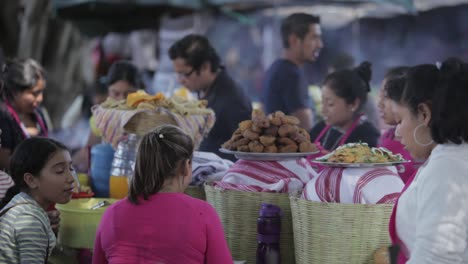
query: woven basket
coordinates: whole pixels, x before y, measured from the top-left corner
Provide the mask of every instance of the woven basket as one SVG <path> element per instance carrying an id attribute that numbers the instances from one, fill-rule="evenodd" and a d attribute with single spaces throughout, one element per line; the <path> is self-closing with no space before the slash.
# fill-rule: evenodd
<path id="1" fill-rule="evenodd" d="M 301 199 L 296 196 L 290 196 L 293 223 L 297 264 L 338 264 L 345 263 L 354 264 L 373 263 L 373 253 L 382 246 L 389 245 L 390 241 L 388 231 L 388 226 L 389 218 L 394 204 L 353 204 L 325 203 L 312 201 L 308 201 Z"/>
<path id="2" fill-rule="evenodd" d="M 139 112 L 132 117 L 124 126 L 123 128 L 125 132 L 130 133 L 136 134 L 142 136 L 151 131 L 160 125 L 165 124 L 177 125 L 176 121 L 171 116 L 163 114 L 152 112 Z"/>
<path id="3" fill-rule="evenodd" d="M 219 216 L 224 227 L 225 236 L 234 260 L 245 260 L 249 263 L 256 263 L 257 233 L 257 220 L 262 203 L 269 203 L 274 204 L 280 207 L 283 213 L 281 221 L 280 247 L 281 257 L 281 263 L 290 264 L 295 264 L 294 247 L 294 243 L 290 205 L 288 193 L 241 192 L 243 191 L 225 190 L 208 185 L 205 185 L 205 189 L 207 201 L 215 208 Z"/>
<path id="4" fill-rule="evenodd" d="M 203 186 L 189 186 L 185 189 L 184 193 L 194 198 L 196 198 L 202 200 L 206 200 L 206 198 L 205 191 Z"/>

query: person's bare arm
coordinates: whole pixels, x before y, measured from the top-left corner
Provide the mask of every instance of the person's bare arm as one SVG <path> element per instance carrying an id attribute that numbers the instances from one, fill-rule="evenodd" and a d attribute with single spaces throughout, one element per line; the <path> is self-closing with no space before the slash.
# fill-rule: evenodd
<path id="1" fill-rule="evenodd" d="M 7 170 L 9 167 L 11 152 L 11 150 L 9 149 L 4 148 L 0 148 L 0 169 L 3 170 Z"/>
<path id="2" fill-rule="evenodd" d="M 300 120 L 300 124 L 299 125 L 307 131 L 309 132 L 312 128 L 313 120 L 312 110 L 307 108 L 301 108 L 303 109 L 299 109 L 293 112 L 292 115 L 296 117 Z"/>

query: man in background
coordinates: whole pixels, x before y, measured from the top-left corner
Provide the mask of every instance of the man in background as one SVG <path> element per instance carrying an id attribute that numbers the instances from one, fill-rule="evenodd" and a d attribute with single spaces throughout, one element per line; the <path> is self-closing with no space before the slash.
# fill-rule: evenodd
<path id="1" fill-rule="evenodd" d="M 284 19 L 281 26 L 281 34 L 284 51 L 283 56 L 275 61 L 267 71 L 265 78 L 263 87 L 264 93 L 264 106 L 267 113 L 274 112 L 280 110 L 287 114 L 297 117 L 300 121 L 300 126 L 310 132 L 314 121 L 314 105 L 308 93 L 308 85 L 302 67 L 307 62 L 311 62 L 316 61 L 323 46 L 319 17 L 313 15 L 302 13 L 295 13 Z"/>
<path id="2" fill-rule="evenodd" d="M 234 160 L 235 159 L 232 155 L 228 155 L 218 152 L 221 145 L 230 138 L 240 122 L 244 120 L 250 119 L 252 108 L 251 102 L 244 91 L 228 74 L 222 65 L 219 56 L 206 37 L 199 35 L 191 34 L 174 43 L 169 50 L 169 56 L 173 64 L 174 70 L 177 74 L 179 82 L 192 92 L 196 93 L 199 99 L 204 99 L 208 101 L 207 107 L 212 109 L 215 112 L 216 120 L 214 125 L 207 137 L 202 142 L 199 149 L 201 151 L 211 152 L 215 153 L 223 158 Z"/>

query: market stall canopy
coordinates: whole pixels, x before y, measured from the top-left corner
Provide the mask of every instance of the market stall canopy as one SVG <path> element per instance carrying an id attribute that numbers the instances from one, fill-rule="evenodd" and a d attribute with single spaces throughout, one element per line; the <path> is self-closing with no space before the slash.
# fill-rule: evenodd
<path id="1" fill-rule="evenodd" d="M 159 17 L 166 14 L 184 15 L 203 8 L 202 0 L 53 0 L 53 12 L 56 17 L 72 21 L 84 34 L 92 36 L 101 35 L 111 32 L 126 32 L 143 28 L 156 28 L 157 26 Z"/>
<path id="2" fill-rule="evenodd" d="M 295 12 L 304 12 L 317 14 L 321 15 L 323 27 L 334 28 L 343 26 L 355 20 L 366 17 L 385 18 L 405 14 L 411 14 L 439 7 L 466 4 L 468 0 L 335 0 L 53 0 L 54 13 L 60 18 L 71 20 L 87 35 L 96 35 L 111 32 L 122 32 L 144 28 L 155 28 L 161 15 L 169 13 L 176 15 L 181 15 L 206 9 L 217 8 L 228 14 L 261 10 L 264 15 L 282 17 Z"/>
<path id="3" fill-rule="evenodd" d="M 414 14 L 436 8 L 448 6 L 454 6 L 464 4 L 468 4 L 468 0 L 448 0 L 444 1 L 436 0 L 376 0 L 360 1 L 350 0 L 328 1 L 306 1 L 297 0 L 293 1 L 285 1 L 289 4 L 280 4 L 263 10 L 264 14 L 268 16 L 272 16 L 283 17 L 296 12 L 303 12 L 320 15 L 322 25 L 326 28 L 335 28 L 347 25 L 351 22 L 363 18 L 387 18 L 405 14 Z M 209 0 L 212 1 L 230 1 L 228 0 Z M 290 3 L 295 1 L 295 5 Z"/>

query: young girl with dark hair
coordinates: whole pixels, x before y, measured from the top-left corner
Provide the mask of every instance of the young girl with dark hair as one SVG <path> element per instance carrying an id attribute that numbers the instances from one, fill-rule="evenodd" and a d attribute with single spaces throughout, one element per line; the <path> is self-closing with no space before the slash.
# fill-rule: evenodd
<path id="1" fill-rule="evenodd" d="M 27 139 L 20 143 L 15 150 L 11 158 L 10 173 L 16 185 L 9 189 L 1 204 L 0 217 L 0 263 L 46 263 L 49 256 L 56 243 L 56 238 L 51 226 L 46 210 L 54 203 L 67 203 L 71 199 L 74 182 L 74 170 L 72 166 L 70 154 L 64 145 L 54 140 L 40 137 Z"/>
<path id="2" fill-rule="evenodd" d="M 191 181 L 192 175 L 192 159 L 194 148 L 192 138 L 176 126 L 165 125 L 157 128 L 143 137 L 140 144 L 137 156 L 134 175 L 131 179 L 128 198 L 117 202 L 107 209 L 101 221 L 96 237 L 93 259 L 93 264 L 116 263 L 165 263 L 204 264 L 232 263 L 232 258 L 225 239 L 222 225 L 214 208 L 206 202 L 191 197 L 182 193 Z"/>
<path id="3" fill-rule="evenodd" d="M 372 147 L 376 146 L 380 135 L 379 131 L 368 121 L 363 113 L 363 105 L 367 99 L 367 95 L 370 90 L 371 66 L 370 62 L 363 62 L 357 68 L 350 70 L 340 70 L 332 73 L 327 76 L 322 87 L 322 113 L 324 120 L 316 125 L 314 127 L 310 133 L 313 140 L 324 152 L 332 151 L 341 145 L 351 142 L 361 142 L 366 143 Z"/>
<path id="4" fill-rule="evenodd" d="M 38 109 L 43 100 L 43 94 L 46 84 L 44 71 L 40 65 L 35 61 L 31 59 L 15 59 L 13 60 L 8 60 L 3 67 L 0 74 L 0 129 L 4 132 L 1 134 L 2 144 L 0 151 L 0 169 L 8 169 L 9 165 L 9 157 L 19 143 L 27 138 L 37 136 L 48 136 L 48 129 L 42 112 Z"/>
<path id="5" fill-rule="evenodd" d="M 468 210 L 466 206 L 468 197 L 468 119 L 468 64 L 452 58 L 442 63 L 440 69 L 434 65 L 420 65 L 410 68 L 407 74 L 405 88 L 400 102 L 393 105 L 397 124 L 396 134 L 414 158 L 426 161 L 408 181 L 395 207 L 390 222 L 390 233 L 393 243 L 400 246 L 399 263 L 468 263 Z"/>

